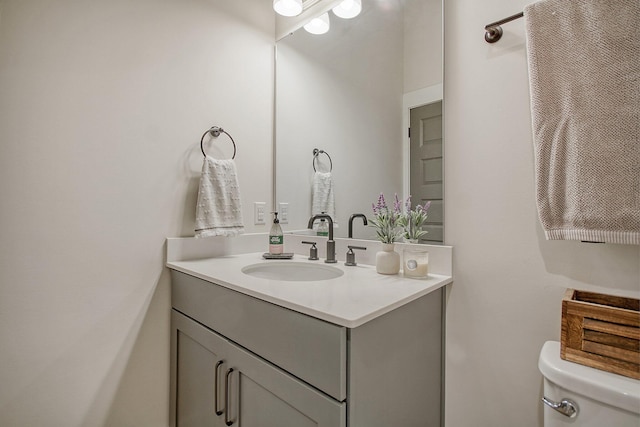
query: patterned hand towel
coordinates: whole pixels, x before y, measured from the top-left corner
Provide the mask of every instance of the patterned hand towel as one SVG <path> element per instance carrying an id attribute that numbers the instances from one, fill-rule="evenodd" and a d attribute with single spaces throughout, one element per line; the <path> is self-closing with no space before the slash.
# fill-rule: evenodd
<path id="1" fill-rule="evenodd" d="M 538 211 L 547 239 L 593 241 L 640 245 L 640 0 L 544 0 L 524 7 L 528 56 Z"/>
<path id="2" fill-rule="evenodd" d="M 234 160 L 219 160 L 206 156 L 203 163 L 197 202 L 196 213 L 195 235 L 197 238 L 213 236 L 233 236 L 244 232 L 239 188 L 235 164 Z"/>

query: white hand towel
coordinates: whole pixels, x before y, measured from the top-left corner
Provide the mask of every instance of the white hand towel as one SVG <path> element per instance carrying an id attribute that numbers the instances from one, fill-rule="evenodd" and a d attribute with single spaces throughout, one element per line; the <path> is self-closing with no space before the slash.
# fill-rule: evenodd
<path id="1" fill-rule="evenodd" d="M 312 215 L 321 214 L 319 213 L 326 212 L 335 222 L 335 212 L 334 187 L 331 172 L 318 172 L 316 171 L 313 176 L 312 199 Z"/>
<path id="2" fill-rule="evenodd" d="M 203 163 L 197 202 L 196 213 L 195 235 L 197 238 L 213 236 L 233 236 L 244 232 L 239 188 L 235 164 L 234 160 L 219 160 L 206 156 Z"/>
<path id="3" fill-rule="evenodd" d="M 540 219 L 548 240 L 581 240 L 640 245 L 640 0 L 544 0 L 524 7 L 525 16 L 534 143 L 537 202 Z"/>

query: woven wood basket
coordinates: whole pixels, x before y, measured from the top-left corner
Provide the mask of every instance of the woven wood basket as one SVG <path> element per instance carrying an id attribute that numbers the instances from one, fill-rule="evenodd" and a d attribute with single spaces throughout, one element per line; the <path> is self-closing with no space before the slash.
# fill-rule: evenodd
<path id="1" fill-rule="evenodd" d="M 562 304 L 561 358 L 573 362 L 640 380 L 640 300 L 636 299 L 568 289 L 563 299 Z"/>

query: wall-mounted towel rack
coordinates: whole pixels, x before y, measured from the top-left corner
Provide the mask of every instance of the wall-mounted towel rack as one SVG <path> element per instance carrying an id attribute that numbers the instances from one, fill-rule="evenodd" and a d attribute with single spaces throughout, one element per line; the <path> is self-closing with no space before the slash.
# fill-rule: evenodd
<path id="1" fill-rule="evenodd" d="M 313 158 L 312 163 L 314 171 L 318 171 L 316 169 L 315 162 L 317 158 L 320 154 L 324 154 L 329 158 L 330 166 L 330 171 L 332 171 L 332 160 L 330 156 L 326 151 L 315 148 L 314 147 L 313 154 Z"/>
<path id="2" fill-rule="evenodd" d="M 494 43 L 500 40 L 502 36 L 503 32 L 501 25 L 523 17 L 525 12 L 521 12 L 495 22 L 489 24 L 485 26 L 485 41 L 489 43 Z"/>
<path id="3" fill-rule="evenodd" d="M 233 154 L 232 159 L 235 159 L 236 153 L 236 145 L 231 135 L 222 128 L 217 126 L 214 126 L 209 129 L 202 135 L 201 142 L 201 150 L 204 157 L 207 157 L 203 147 L 204 139 L 207 134 L 209 134 L 213 137 L 216 138 L 222 133 L 226 134 L 230 139 L 233 145 Z"/>

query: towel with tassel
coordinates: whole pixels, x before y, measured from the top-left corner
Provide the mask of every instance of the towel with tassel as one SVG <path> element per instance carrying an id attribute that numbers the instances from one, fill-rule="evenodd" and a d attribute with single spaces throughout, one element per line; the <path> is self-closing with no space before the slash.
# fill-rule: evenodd
<path id="1" fill-rule="evenodd" d="M 219 160 L 206 156 L 203 163 L 197 201 L 196 214 L 195 234 L 196 238 L 215 236 L 235 236 L 244 232 L 240 195 L 235 162 L 231 160 Z"/>
<path id="2" fill-rule="evenodd" d="M 324 212 L 330 216 L 334 221 L 335 219 L 334 185 L 331 172 L 318 172 L 316 171 L 313 176 L 312 197 L 312 215 L 316 215 Z"/>
<path id="3" fill-rule="evenodd" d="M 640 245 L 640 0 L 544 0 L 524 7 L 528 58 L 535 161 L 537 203 L 540 218 L 547 240 L 577 240 Z"/>

